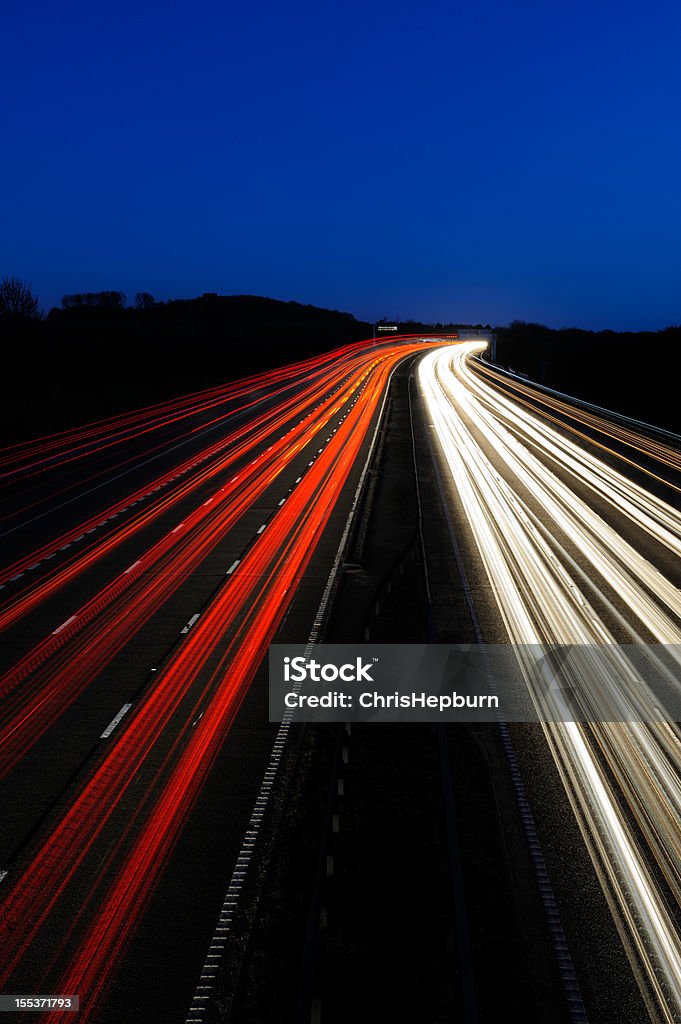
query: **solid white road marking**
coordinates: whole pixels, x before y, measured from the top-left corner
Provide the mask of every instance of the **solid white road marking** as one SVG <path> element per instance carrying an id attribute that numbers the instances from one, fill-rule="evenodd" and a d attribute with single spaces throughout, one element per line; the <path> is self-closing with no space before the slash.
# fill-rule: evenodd
<path id="1" fill-rule="evenodd" d="M 76 613 L 70 617 L 56 629 L 53 632 L 53 636 L 59 633 L 76 618 Z"/>
<path id="2" fill-rule="evenodd" d="M 108 738 L 120 722 L 132 705 L 131 703 L 126 703 L 103 732 L 100 738 Z"/>

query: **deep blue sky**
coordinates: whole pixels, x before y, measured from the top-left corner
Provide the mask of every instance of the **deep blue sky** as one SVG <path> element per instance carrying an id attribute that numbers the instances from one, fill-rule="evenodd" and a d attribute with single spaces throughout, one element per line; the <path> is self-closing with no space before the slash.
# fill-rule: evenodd
<path id="1" fill-rule="evenodd" d="M 129 295 L 144 289 L 163 299 L 210 292 L 262 294 L 345 309 L 369 319 L 380 315 L 504 323 L 514 318 L 535 319 L 557 326 L 655 328 L 681 322 L 681 151 L 679 66 L 681 9 L 677 3 L 526 0 L 302 2 L 92 3 L 5 4 L 0 47 L 4 152 L 1 162 L 0 272 L 30 280 L 47 309 L 66 292 L 117 288 Z"/>

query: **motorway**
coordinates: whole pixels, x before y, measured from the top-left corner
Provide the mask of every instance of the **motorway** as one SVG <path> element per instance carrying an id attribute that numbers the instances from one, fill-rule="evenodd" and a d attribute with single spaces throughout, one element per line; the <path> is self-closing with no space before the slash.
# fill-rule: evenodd
<path id="1" fill-rule="evenodd" d="M 479 359 L 483 343 L 444 345 L 394 339 L 382 345 L 358 343 L 314 359 L 0 451 L 0 908 L 0 989 L 7 994 L 78 994 L 83 1022 L 185 1021 L 274 742 L 277 728 L 267 723 L 264 656 L 270 643 L 308 641 L 373 437 L 392 370 L 406 358 L 421 354 L 416 373 L 428 429 L 470 579 L 483 642 L 513 643 L 530 692 L 547 719 L 543 733 L 652 1021 L 681 1021 L 681 737 L 677 724 L 661 721 L 650 690 L 622 645 L 664 644 L 670 685 L 677 686 L 681 654 L 681 516 L 679 439 L 542 390 Z M 589 725 L 565 720 L 561 691 L 547 691 L 523 653 L 523 644 L 589 644 L 577 683 L 587 702 Z M 627 725 L 614 720 L 613 703 L 635 712 Z M 34 1018 L 46 1021 L 74 1019 L 55 1012 Z"/>
<path id="2" fill-rule="evenodd" d="M 0 846 L 0 987 L 4 993 L 79 995 L 82 1021 L 184 1020 L 275 736 L 264 713 L 263 658 L 273 637 L 306 642 L 334 557 L 393 368 L 425 345 L 405 342 L 375 346 L 364 342 L 291 366 L 0 452 L 0 553 L 4 567 L 0 576 L 0 800 L 3 824 Z M 42 1021 L 69 1019 L 57 1011 L 39 1015 Z"/>
<path id="3" fill-rule="evenodd" d="M 679 439 L 538 389 L 479 360 L 485 344 L 469 343 L 429 352 L 418 364 L 419 387 L 452 514 L 459 526 L 466 561 L 480 569 L 472 587 L 480 607 L 481 641 L 513 643 L 535 704 L 545 712 L 543 732 L 607 900 L 651 1021 L 681 1021 L 681 734 L 677 724 L 662 721 L 647 683 L 627 656 L 626 644 L 665 644 L 665 668 L 671 685 L 678 687 L 681 664 L 681 516 L 679 512 Z M 570 721 L 559 689 L 550 689 L 533 669 L 523 644 L 578 644 L 586 651 L 573 682 L 588 699 L 588 725 Z M 623 707 L 632 711 L 630 722 L 617 721 Z"/>

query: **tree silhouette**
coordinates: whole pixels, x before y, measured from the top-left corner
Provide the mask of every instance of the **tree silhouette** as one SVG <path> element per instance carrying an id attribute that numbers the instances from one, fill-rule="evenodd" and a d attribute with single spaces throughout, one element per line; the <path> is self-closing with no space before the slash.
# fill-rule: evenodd
<path id="1" fill-rule="evenodd" d="M 4 277 L 0 285 L 0 319 L 9 320 L 29 320 L 40 319 L 39 300 L 31 291 L 31 285 L 25 283 L 14 277 Z"/>
<path id="2" fill-rule="evenodd" d="M 126 295 L 119 291 L 101 291 L 94 293 L 90 292 L 69 294 L 62 297 L 61 304 L 63 309 L 68 310 L 78 309 L 121 310 L 125 308 L 126 302 Z"/>

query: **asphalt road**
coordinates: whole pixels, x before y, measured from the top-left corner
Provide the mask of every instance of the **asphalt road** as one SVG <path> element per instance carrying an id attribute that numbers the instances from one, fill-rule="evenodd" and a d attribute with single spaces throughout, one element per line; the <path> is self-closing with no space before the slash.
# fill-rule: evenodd
<path id="1" fill-rule="evenodd" d="M 267 721 L 263 657 L 271 640 L 306 641 L 336 553 L 391 370 L 411 349 L 399 346 L 357 347 L 261 378 L 4 453 L 1 550 L 7 568 L 0 578 L 1 663 L 0 786 L 3 826 L 0 842 L 1 989 L 16 994 L 70 992 L 81 997 L 80 1021 L 184 1021 L 221 904 L 271 750 L 275 730 Z"/>
<path id="2" fill-rule="evenodd" d="M 458 533 L 484 641 L 513 643 L 523 664 L 523 644 L 579 644 L 599 655 L 585 657 L 574 680 L 587 704 L 588 725 L 568 720 L 561 696 L 528 668 L 525 681 L 550 720 L 543 725 L 544 735 L 639 987 L 645 1010 L 652 1020 L 675 1021 L 681 1014 L 681 940 L 679 925 L 681 736 L 677 724 L 660 721 L 652 694 L 620 645 L 662 644 L 671 662 L 670 681 L 677 686 L 681 614 L 678 555 L 681 545 L 681 518 L 678 512 L 678 449 L 670 438 L 595 411 L 576 407 L 471 360 L 482 346 L 469 344 L 427 355 L 420 363 L 419 383 Z M 617 721 L 621 707 L 630 710 L 635 721 Z"/>
<path id="3" fill-rule="evenodd" d="M 275 737 L 268 721 L 263 658 L 271 641 L 306 642 L 340 541 L 392 368 L 424 345 L 351 346 L 330 356 L 0 452 L 0 808 L 0 986 L 17 994 L 69 992 L 81 996 L 81 1022 L 185 1021 Z M 681 942 L 678 919 L 681 868 L 679 728 L 655 720 L 646 686 L 623 662 L 618 643 L 677 645 L 681 641 L 679 455 L 673 439 L 536 389 L 467 357 L 475 345 L 430 352 L 421 360 L 418 381 L 483 639 L 489 642 L 589 644 L 607 649 L 607 671 L 643 720 L 637 723 L 547 724 L 543 735 L 563 791 L 555 805 L 569 806 L 603 892 L 650 1020 L 675 1021 L 681 1011 Z M 434 580 L 442 601 L 439 616 L 464 615 L 456 581 Z M 596 711 L 609 700 L 601 661 L 588 677 Z M 528 672 L 538 703 L 548 699 Z M 41 1014 L 42 1021 L 70 1018 Z"/>

